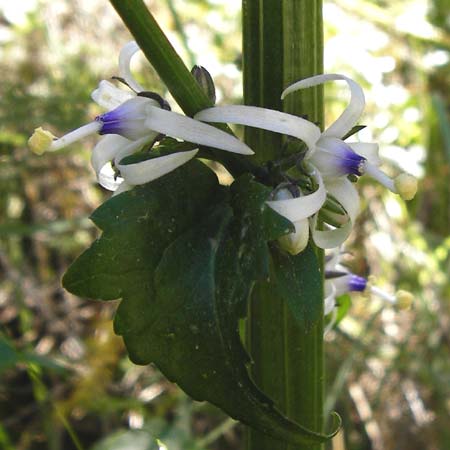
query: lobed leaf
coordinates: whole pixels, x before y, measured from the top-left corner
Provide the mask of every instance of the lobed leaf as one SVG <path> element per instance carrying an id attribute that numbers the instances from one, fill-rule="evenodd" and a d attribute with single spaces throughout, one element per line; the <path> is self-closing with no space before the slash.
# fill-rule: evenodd
<path id="1" fill-rule="evenodd" d="M 292 224 L 265 204 L 271 190 L 246 175 L 235 181 L 227 193 L 218 184 L 215 175 L 199 161 L 192 161 L 160 179 L 112 198 L 93 214 L 92 219 L 103 231 L 102 235 L 70 268 L 63 279 L 64 287 L 78 295 L 106 300 L 122 298 L 115 319 L 115 331 L 123 337 L 132 361 L 139 364 L 154 363 L 169 378 L 195 399 L 208 401 L 220 407 L 232 417 L 279 439 L 295 444 L 325 441 L 329 437 L 309 430 L 291 421 L 275 408 L 272 401 L 259 390 L 250 378 L 247 368 L 250 359 L 242 345 L 238 329 L 239 319 L 245 316 L 247 300 L 255 281 L 269 279 L 271 257 L 267 243 L 292 230 Z M 285 283 L 280 276 L 277 283 Z"/>

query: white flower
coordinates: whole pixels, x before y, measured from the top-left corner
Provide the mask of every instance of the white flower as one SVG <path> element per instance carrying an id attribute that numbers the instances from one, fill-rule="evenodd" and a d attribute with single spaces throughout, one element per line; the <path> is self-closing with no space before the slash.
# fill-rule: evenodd
<path id="1" fill-rule="evenodd" d="M 110 190 L 116 190 L 123 181 L 122 191 L 127 187 L 148 182 L 173 170 L 195 156 L 198 150 L 180 152 L 129 165 L 121 164 L 122 159 L 154 141 L 161 133 L 190 142 L 246 155 L 253 154 L 251 149 L 235 137 L 216 128 L 180 114 L 166 110 L 166 105 L 163 100 L 145 92 L 131 74 L 130 67 L 131 58 L 140 49 L 134 41 L 124 46 L 119 56 L 119 74 L 128 86 L 135 91 L 120 89 L 108 81 L 102 80 L 92 94 L 93 101 L 109 111 L 96 117 L 94 121 L 83 126 L 56 140 L 48 131 L 38 128 L 29 140 L 29 146 L 36 153 L 41 154 L 47 151 L 57 151 L 83 138 L 96 133 L 104 136 L 93 149 L 91 161 L 100 184 Z M 111 160 L 120 172 L 120 178 L 111 165 Z"/>
<path id="2" fill-rule="evenodd" d="M 355 274 L 348 270 L 345 266 L 341 265 L 341 259 L 342 253 L 340 247 L 330 252 L 325 265 L 325 287 L 324 314 L 328 315 L 336 308 L 336 298 L 347 293 L 354 292 L 360 292 L 369 293 L 375 295 L 384 301 L 392 305 L 396 305 L 400 309 L 408 309 L 411 305 L 413 301 L 413 297 L 410 292 L 403 290 L 398 290 L 395 294 L 391 294 L 373 285 L 373 280 L 371 276 L 368 279 Z"/>
<path id="3" fill-rule="evenodd" d="M 195 116 L 196 119 L 211 122 L 235 123 L 259 128 L 295 137 L 303 141 L 308 149 L 304 161 L 311 168 L 309 173 L 317 179 L 317 190 L 311 194 L 292 199 L 276 200 L 268 203 L 271 207 L 295 223 L 310 218 L 310 226 L 314 242 L 321 248 L 333 248 L 338 246 L 348 237 L 359 209 L 359 197 L 353 184 L 347 179 L 347 174 L 360 175 L 367 174 L 376 179 L 393 192 L 400 194 L 405 199 L 411 199 L 416 192 L 417 183 L 414 177 L 403 173 L 393 180 L 379 169 L 378 146 L 372 143 L 345 143 L 342 139 L 356 124 L 362 114 L 365 104 L 364 94 L 360 86 L 352 80 L 342 75 L 329 74 L 315 76 L 292 84 L 282 94 L 282 98 L 296 90 L 318 85 L 330 80 L 344 80 L 350 88 L 351 96 L 350 102 L 339 118 L 322 133 L 316 125 L 302 118 L 285 113 L 259 107 L 235 105 L 214 107 L 202 111 Z M 329 193 L 347 212 L 347 221 L 343 226 L 321 230 L 317 228 L 317 213 L 326 200 L 325 192 Z"/>

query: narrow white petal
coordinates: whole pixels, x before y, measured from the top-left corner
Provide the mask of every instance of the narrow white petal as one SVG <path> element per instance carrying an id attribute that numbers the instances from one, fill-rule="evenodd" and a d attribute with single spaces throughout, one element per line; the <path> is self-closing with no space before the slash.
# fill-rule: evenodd
<path id="1" fill-rule="evenodd" d="M 324 287 L 325 292 L 324 305 L 324 315 L 327 315 L 334 309 L 335 305 L 336 290 L 334 284 L 331 280 L 326 280 L 325 283 Z"/>
<path id="2" fill-rule="evenodd" d="M 349 216 L 351 221 L 354 221 L 359 211 L 359 195 L 355 187 L 354 183 L 350 182 L 347 178 L 341 178 L 339 179 L 335 179 L 325 183 L 326 189 L 343 207 L 346 211 Z"/>
<path id="3" fill-rule="evenodd" d="M 350 103 L 337 120 L 324 131 L 323 135 L 341 138 L 350 131 L 360 118 L 365 106 L 365 99 L 363 91 L 359 84 L 344 75 L 336 74 L 326 74 L 324 75 L 317 75 L 294 83 L 284 90 L 281 97 L 283 99 L 289 94 L 298 90 L 319 85 L 329 81 L 342 80 L 346 81 L 350 89 L 351 95 Z"/>
<path id="4" fill-rule="evenodd" d="M 291 199 L 267 201 L 266 203 L 279 214 L 285 217 L 289 220 L 294 223 L 298 222 L 311 216 L 317 212 L 322 206 L 326 199 L 326 190 L 322 178 L 318 172 L 316 174 L 316 179 L 319 185 L 317 190 L 311 194 Z"/>
<path id="5" fill-rule="evenodd" d="M 312 235 L 314 242 L 317 246 L 321 248 L 326 249 L 332 248 L 343 243 L 348 237 L 352 229 L 352 224 L 350 221 L 346 224 L 339 228 L 326 230 L 317 230 L 317 216 L 313 216 L 310 220 L 310 226 Z"/>
<path id="6" fill-rule="evenodd" d="M 328 249 L 340 246 L 348 237 L 352 230 L 355 219 L 359 210 L 359 197 L 356 189 L 350 181 L 345 178 L 333 180 L 326 184 L 327 191 L 342 205 L 347 212 L 349 220 L 346 224 L 339 228 L 323 230 L 317 229 L 317 214 L 310 219 L 311 230 L 313 239 L 317 246 L 321 248 Z"/>
<path id="7" fill-rule="evenodd" d="M 347 145 L 360 155 L 366 158 L 372 165 L 378 166 L 382 163 L 378 153 L 379 152 L 379 148 L 378 144 L 374 143 L 351 142 L 347 142 Z"/>
<path id="8" fill-rule="evenodd" d="M 119 56 L 119 72 L 120 76 L 124 79 L 131 88 L 138 93 L 145 90 L 135 79 L 132 75 L 130 66 L 133 55 L 141 49 L 135 41 L 131 41 L 124 46 L 121 50 Z"/>
<path id="9" fill-rule="evenodd" d="M 118 167 L 126 183 L 130 185 L 137 185 L 146 183 L 158 178 L 174 170 L 194 157 L 198 151 L 197 149 L 191 151 L 174 153 L 169 155 L 159 157 L 133 164 L 118 164 Z"/>
<path id="10" fill-rule="evenodd" d="M 278 111 L 253 106 L 237 105 L 230 105 L 228 106 L 221 106 L 205 109 L 194 116 L 196 119 L 208 122 L 215 122 L 239 124 L 263 129 L 296 137 L 306 143 L 307 147 L 313 150 L 315 144 L 320 136 L 320 129 L 312 123 L 300 117 Z"/>
<path id="11" fill-rule="evenodd" d="M 149 105 L 147 107 L 147 117 L 144 124 L 150 129 L 163 133 L 176 138 L 180 138 L 186 141 L 246 155 L 255 154 L 248 146 L 230 134 L 220 130 L 212 126 L 174 112 L 165 110 Z"/>
<path id="12" fill-rule="evenodd" d="M 325 269 L 330 271 L 335 270 L 339 263 L 340 255 L 341 257 L 341 247 L 338 247 L 330 249 L 330 251 L 326 253 L 326 256 L 328 260 L 325 265 Z"/>
<path id="13" fill-rule="evenodd" d="M 113 84 L 106 80 L 101 80 L 97 88 L 91 94 L 91 98 L 100 106 L 106 110 L 113 110 L 126 101 L 136 96 L 134 93 L 126 91 L 117 87 Z"/>

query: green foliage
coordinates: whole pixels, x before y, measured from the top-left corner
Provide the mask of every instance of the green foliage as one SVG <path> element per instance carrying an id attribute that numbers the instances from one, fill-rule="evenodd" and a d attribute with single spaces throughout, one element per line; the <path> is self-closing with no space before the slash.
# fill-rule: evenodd
<path id="1" fill-rule="evenodd" d="M 287 257 L 285 278 L 278 272 L 270 273 L 270 251 L 267 243 L 292 230 L 292 225 L 265 204 L 271 189 L 256 182 L 249 175 L 238 178 L 227 192 L 218 184 L 214 174 L 202 163 L 193 161 L 161 179 L 119 195 L 105 203 L 93 214 L 92 219 L 105 233 L 70 267 L 63 280 L 64 287 L 77 295 L 106 300 L 122 298 L 115 320 L 115 331 L 122 335 L 132 360 L 139 364 L 155 363 L 165 375 L 196 400 L 209 400 L 235 418 L 275 437 L 293 443 L 318 442 L 328 438 L 291 422 L 275 409 L 270 399 L 258 390 L 250 378 L 246 366 L 250 360 L 241 343 L 238 328 L 239 319 L 245 316 L 247 302 L 254 281 L 273 279 L 294 310 L 302 325 L 318 321 L 321 299 L 314 296 L 296 309 L 294 302 L 303 303 L 299 293 L 311 295 L 313 289 L 320 285 L 320 275 L 312 251 L 297 259 Z M 313 268 L 312 285 L 305 280 L 305 263 Z M 283 258 L 278 250 L 273 258 Z"/>
<path id="2" fill-rule="evenodd" d="M 319 319 L 322 312 L 322 277 L 319 264 L 311 244 L 306 249 L 297 255 L 293 256 L 285 253 L 274 247 L 273 250 L 273 266 L 272 266 L 275 290 L 276 294 L 288 304 L 297 322 L 303 330 L 309 331 L 316 323 Z"/>

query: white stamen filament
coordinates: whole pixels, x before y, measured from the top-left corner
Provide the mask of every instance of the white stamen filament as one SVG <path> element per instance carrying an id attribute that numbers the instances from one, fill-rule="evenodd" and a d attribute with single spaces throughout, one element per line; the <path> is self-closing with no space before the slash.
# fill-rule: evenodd
<path id="1" fill-rule="evenodd" d="M 375 286 L 370 285 L 372 286 L 368 286 L 371 293 L 377 295 L 377 296 L 391 304 L 395 304 L 397 301 L 396 296 L 388 293 Z"/>
<path id="2" fill-rule="evenodd" d="M 379 182 L 393 193 L 398 193 L 396 188 L 393 180 L 387 175 L 371 163 L 367 161 L 365 167 L 365 173 L 373 178 Z"/>
<path id="3" fill-rule="evenodd" d="M 61 149 L 71 144 L 88 136 L 99 132 L 102 126 L 102 123 L 98 121 L 93 121 L 63 136 L 52 143 L 49 151 L 56 151 Z"/>

